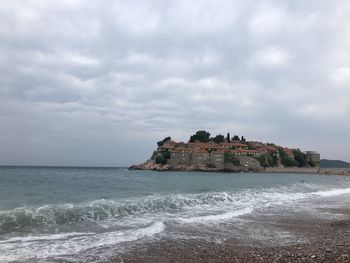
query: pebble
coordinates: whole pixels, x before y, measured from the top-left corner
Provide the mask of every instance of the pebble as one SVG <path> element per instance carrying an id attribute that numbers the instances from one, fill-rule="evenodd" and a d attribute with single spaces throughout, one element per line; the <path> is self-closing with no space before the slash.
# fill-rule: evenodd
<path id="1" fill-rule="evenodd" d="M 341 256 L 342 260 L 348 260 L 349 258 L 350 257 L 346 254 L 344 254 Z"/>

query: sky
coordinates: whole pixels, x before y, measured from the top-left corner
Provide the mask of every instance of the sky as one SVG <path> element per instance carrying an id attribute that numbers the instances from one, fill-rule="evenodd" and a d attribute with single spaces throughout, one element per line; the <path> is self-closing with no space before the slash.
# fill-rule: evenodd
<path id="1" fill-rule="evenodd" d="M 196 130 L 207 130 L 213 135 L 226 133 L 243 135 L 249 140 L 261 140 L 286 146 L 321 152 L 321 158 L 350 160 L 350 1 L 344 0 L 292 0 L 261 1 L 209 0 L 194 1 L 134 0 L 123 1 L 113 0 L 64 0 L 58 1 L 36 0 L 3 0 L 0 4 L 0 165 L 71 165 L 94 166 L 126 166 L 146 160 L 156 147 L 156 142 L 167 136 L 179 141 L 186 141 Z"/>

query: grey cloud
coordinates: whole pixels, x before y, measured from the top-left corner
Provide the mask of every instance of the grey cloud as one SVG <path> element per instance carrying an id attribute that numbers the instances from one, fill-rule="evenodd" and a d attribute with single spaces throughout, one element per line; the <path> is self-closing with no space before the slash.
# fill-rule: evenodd
<path id="1" fill-rule="evenodd" d="M 349 26 L 350 6 L 347 1 L 246 1 L 133 1 L 61 1 L 54 4 L 43 1 L 15 1 L 4 1 L 0 5 L 0 125 L 1 137 L 0 164 L 15 164 L 127 165 L 147 158 L 158 139 L 170 135 L 179 140 L 186 140 L 191 133 L 199 129 L 209 129 L 213 134 L 228 131 L 245 135 L 249 138 L 278 142 L 290 146 L 319 150 L 324 157 L 349 160 L 348 143 L 350 104 Z"/>

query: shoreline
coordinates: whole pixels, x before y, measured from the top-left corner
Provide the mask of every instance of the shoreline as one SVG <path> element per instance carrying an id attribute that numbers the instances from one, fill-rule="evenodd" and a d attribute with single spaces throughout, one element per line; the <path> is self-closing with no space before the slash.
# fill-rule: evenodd
<path id="1" fill-rule="evenodd" d="M 337 209 L 337 211 L 329 211 L 344 214 L 345 218 L 341 219 L 321 219 L 309 218 L 300 216 L 296 217 L 280 218 L 274 223 L 284 229 L 292 231 L 297 235 L 307 237 L 306 241 L 293 243 L 284 245 L 265 245 L 258 242 L 247 243 L 241 242 L 238 238 L 225 241 L 221 243 L 198 240 L 162 240 L 143 246 L 139 245 L 133 248 L 128 252 L 114 256 L 107 262 L 122 262 L 126 263 L 141 262 L 243 262 L 263 262 L 325 262 L 329 263 L 338 262 L 350 262 L 350 209 Z"/>
<path id="2" fill-rule="evenodd" d="M 146 170 L 164 172 L 209 172 L 216 173 L 220 172 L 221 173 L 247 173 L 251 172 L 258 173 L 285 173 L 306 174 L 327 175 L 350 176 L 350 168 L 318 168 L 320 167 L 314 168 L 310 168 L 286 167 L 282 168 L 278 167 L 269 167 L 262 170 L 251 170 L 244 167 L 237 167 L 237 169 L 221 169 L 202 167 L 182 166 L 174 167 L 160 166 L 150 168 L 148 167 L 142 167 L 142 165 L 134 165 L 128 168 L 130 170 Z"/>

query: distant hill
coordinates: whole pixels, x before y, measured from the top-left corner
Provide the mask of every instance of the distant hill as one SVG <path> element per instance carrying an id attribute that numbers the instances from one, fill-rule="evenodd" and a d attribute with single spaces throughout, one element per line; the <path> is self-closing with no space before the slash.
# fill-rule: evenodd
<path id="1" fill-rule="evenodd" d="M 339 160 L 335 160 L 321 159 L 320 164 L 321 167 L 324 168 L 350 168 L 350 163 L 343 161 Z"/>

